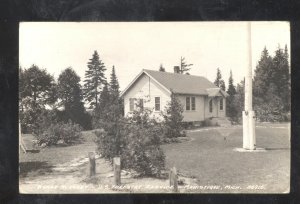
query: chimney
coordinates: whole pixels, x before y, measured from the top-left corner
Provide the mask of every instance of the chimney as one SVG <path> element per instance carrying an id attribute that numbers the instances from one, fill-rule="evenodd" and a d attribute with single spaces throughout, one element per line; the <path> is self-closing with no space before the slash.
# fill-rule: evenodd
<path id="1" fill-rule="evenodd" d="M 179 66 L 174 66 L 174 73 L 179 73 L 179 69 L 180 70 Z"/>

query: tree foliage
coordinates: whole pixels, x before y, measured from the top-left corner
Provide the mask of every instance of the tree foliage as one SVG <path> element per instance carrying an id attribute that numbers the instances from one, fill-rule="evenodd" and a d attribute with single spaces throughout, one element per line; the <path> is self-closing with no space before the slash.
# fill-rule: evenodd
<path id="1" fill-rule="evenodd" d="M 107 119 L 103 124 L 103 129 L 94 131 L 97 137 L 96 144 L 97 142 L 97 149 L 105 159 L 112 161 L 113 157 L 120 156 L 122 161 L 121 166 L 125 169 L 134 169 L 139 175 L 156 176 L 160 176 L 161 172 L 165 165 L 165 156 L 160 146 L 160 136 L 162 133 L 159 124 L 154 120 L 149 117 L 149 111 L 141 110 L 141 109 L 134 111 L 130 118 L 123 118 L 118 115 L 118 106 L 114 105 L 111 108 L 111 113 Z"/>
<path id="2" fill-rule="evenodd" d="M 183 129 L 183 124 L 182 126 L 183 118 L 183 109 L 182 105 L 179 101 L 174 93 L 171 94 L 171 99 L 168 103 L 163 114 L 164 122 L 164 133 L 166 138 L 174 138 L 182 136 L 186 136 L 184 135 L 186 134 L 182 133 Z"/>
<path id="3" fill-rule="evenodd" d="M 192 68 L 190 67 L 194 65 L 192 64 L 187 64 L 187 63 L 184 57 L 181 57 L 180 60 L 180 66 L 179 73 L 182 74 L 186 73 L 187 72 Z"/>
<path id="4" fill-rule="evenodd" d="M 109 90 L 110 92 L 112 102 L 117 101 L 115 100 L 119 100 L 119 92 L 120 94 L 119 87 L 119 83 L 115 72 L 115 68 L 113 65 L 112 70 L 112 72 L 110 76 Z"/>
<path id="5" fill-rule="evenodd" d="M 231 118 L 232 121 L 236 120 L 237 113 L 238 109 L 236 107 L 234 103 L 234 98 L 237 92 L 236 93 L 236 89 L 233 83 L 233 80 L 232 71 L 230 71 L 230 76 L 228 82 L 228 87 L 227 91 L 228 97 L 226 99 L 226 110 L 227 116 Z"/>
<path id="6" fill-rule="evenodd" d="M 44 110 L 46 105 L 54 104 L 57 99 L 55 93 L 55 83 L 54 78 L 44 69 L 40 69 L 37 65 L 32 65 L 30 68 L 26 69 L 19 68 L 19 115 L 21 123 L 22 128 L 22 132 L 30 133 L 32 131 L 33 127 L 42 111 Z"/>
<path id="7" fill-rule="evenodd" d="M 220 87 L 224 92 L 225 90 L 226 89 L 224 80 L 222 79 L 222 75 L 220 70 L 221 69 L 217 68 L 217 73 L 216 78 L 214 82 L 214 84 L 218 87 Z"/>
<path id="8" fill-rule="evenodd" d="M 80 82 L 80 78 L 73 69 L 69 67 L 70 68 L 67 68 L 59 75 L 58 80 L 57 90 L 59 99 L 61 100 L 61 104 L 64 108 L 63 114 L 59 114 L 61 115 L 61 119 L 66 122 L 69 120 L 73 121 L 74 123 L 79 124 L 85 129 L 89 129 L 91 128 L 91 124 L 89 116 L 86 112 L 85 109 L 84 105 L 82 101 L 83 99 L 81 87 Z"/>
<path id="9" fill-rule="evenodd" d="M 289 60 L 287 47 L 286 45 L 284 50 L 279 47 L 275 52 L 274 57 L 270 56 L 266 47 L 264 49 L 262 52 L 261 57 L 256 68 L 255 73 L 253 84 L 253 97 L 254 108 L 256 111 L 257 118 L 262 121 L 283 121 L 289 119 L 290 103 L 290 83 Z"/>
<path id="10" fill-rule="evenodd" d="M 19 89 L 20 99 L 22 99 L 26 97 L 31 97 L 35 103 L 41 102 L 44 103 L 48 102 L 48 99 L 51 97 L 50 92 L 54 85 L 54 78 L 44 69 L 40 69 L 37 65 L 33 65 L 28 69 L 22 70 L 24 69 L 20 68 L 19 79 Z"/>
<path id="11" fill-rule="evenodd" d="M 84 88 L 83 91 L 85 99 L 90 105 L 91 108 L 97 108 L 98 106 L 98 102 L 101 91 L 106 82 L 106 77 L 105 79 L 104 73 L 106 69 L 104 63 L 100 59 L 99 55 L 97 51 L 94 51 L 92 58 L 89 61 L 87 66 L 88 68 L 85 72 Z"/>

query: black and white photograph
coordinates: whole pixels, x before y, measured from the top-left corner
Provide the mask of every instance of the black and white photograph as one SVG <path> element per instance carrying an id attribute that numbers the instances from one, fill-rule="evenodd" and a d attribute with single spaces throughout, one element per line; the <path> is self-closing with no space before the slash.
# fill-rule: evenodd
<path id="1" fill-rule="evenodd" d="M 170 193 L 185 194 L 191 193 L 204 194 L 290 194 L 291 150 L 291 104 L 290 23 L 285 21 L 238 21 L 194 22 L 19 22 L 19 190 L 21 194 L 87 194 Z"/>

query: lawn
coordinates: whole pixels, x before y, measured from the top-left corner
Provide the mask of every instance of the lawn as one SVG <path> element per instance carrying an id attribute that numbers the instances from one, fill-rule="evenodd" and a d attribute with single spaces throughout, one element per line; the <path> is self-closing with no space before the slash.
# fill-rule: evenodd
<path id="1" fill-rule="evenodd" d="M 229 128 L 232 130 L 217 128 L 214 129 L 190 132 L 187 136 L 191 138 L 189 142 L 164 145 L 163 148 L 165 150 L 167 161 L 167 167 L 177 167 L 180 172 L 197 177 L 198 185 L 205 186 L 209 186 L 213 185 L 220 186 L 220 190 L 200 190 L 200 192 L 234 192 L 257 193 L 280 193 L 289 191 L 290 169 L 290 153 L 289 130 L 289 124 L 258 124 L 256 128 L 256 138 L 258 147 L 266 148 L 266 152 L 237 152 L 233 150 L 238 147 L 242 147 L 242 127 Z"/>
<path id="2" fill-rule="evenodd" d="M 26 153 L 20 152 L 19 156 L 20 174 L 20 178 L 25 177 L 37 176 L 43 174 L 52 173 L 52 168 L 59 164 L 62 164 L 81 157 L 88 155 L 88 152 L 95 151 L 96 145 L 94 142 L 95 136 L 91 131 L 83 131 L 83 136 L 81 141 L 77 144 L 69 146 L 52 147 L 46 148 L 41 148 L 40 152 L 34 153 Z M 32 149 L 32 139 L 36 139 L 30 134 L 23 135 L 23 139 L 28 149 Z"/>
<path id="3" fill-rule="evenodd" d="M 181 175 L 185 175 L 186 180 L 190 177 L 195 177 L 191 183 L 194 185 L 207 187 L 212 186 L 218 186 L 221 188 L 212 190 L 207 189 L 179 190 L 183 192 L 218 193 L 224 192 L 235 193 L 277 193 L 288 192 L 289 188 L 290 157 L 289 124 L 258 124 L 256 128 L 257 142 L 258 147 L 266 148 L 266 152 L 237 152 L 233 150 L 238 147 L 242 147 L 242 129 L 239 125 L 226 129 L 220 127 L 214 128 L 204 128 L 188 132 L 187 136 L 188 140 L 180 143 L 167 144 L 162 146 L 166 155 L 166 169 L 175 166 Z M 74 184 L 82 185 L 82 181 L 86 179 L 87 173 L 87 156 L 89 151 L 95 151 L 96 146 L 94 142 L 95 136 L 90 130 L 83 133 L 83 140 L 79 143 L 71 146 L 42 148 L 39 153 L 26 153 L 20 152 L 20 184 L 30 192 L 37 192 L 36 187 L 40 184 L 64 184 L 72 186 Z M 97 159 L 97 174 L 99 178 L 99 184 L 106 182 L 111 183 L 112 178 L 107 176 L 113 172 L 111 166 L 102 159 Z M 168 182 L 163 180 L 152 180 L 148 178 L 143 179 L 127 180 L 122 180 L 129 185 L 151 183 L 168 186 Z M 100 191 L 89 185 L 89 189 L 74 191 L 80 193 L 95 193 Z M 31 139 L 34 139 L 32 135 L 24 135 L 24 140 L 30 148 Z M 58 190 L 52 189 L 53 193 Z"/>

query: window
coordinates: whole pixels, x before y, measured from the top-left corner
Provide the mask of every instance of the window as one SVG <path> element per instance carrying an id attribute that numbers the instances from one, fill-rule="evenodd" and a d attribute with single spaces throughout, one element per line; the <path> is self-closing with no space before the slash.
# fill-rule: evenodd
<path id="1" fill-rule="evenodd" d="M 195 97 L 191 97 L 191 102 L 192 106 L 191 104 L 192 110 L 195 110 Z"/>
<path id="2" fill-rule="evenodd" d="M 186 97 L 186 110 L 190 110 L 190 97 Z"/>
<path id="3" fill-rule="evenodd" d="M 223 110 L 223 99 L 224 98 L 220 99 L 220 110 Z"/>
<path id="4" fill-rule="evenodd" d="M 129 101 L 129 111 L 133 111 L 134 109 L 134 98 L 130 98 Z"/>
<path id="5" fill-rule="evenodd" d="M 212 99 L 211 101 L 210 99 L 209 104 L 209 112 L 212 113 L 213 109 Z"/>
<path id="6" fill-rule="evenodd" d="M 195 102 L 195 97 L 186 97 L 186 110 L 195 110 L 196 109 Z"/>
<path id="7" fill-rule="evenodd" d="M 143 99 L 139 99 L 139 106 L 142 111 L 144 109 L 144 105 L 143 101 L 144 103 Z"/>
<path id="8" fill-rule="evenodd" d="M 160 97 L 155 97 L 155 111 L 160 111 Z"/>

